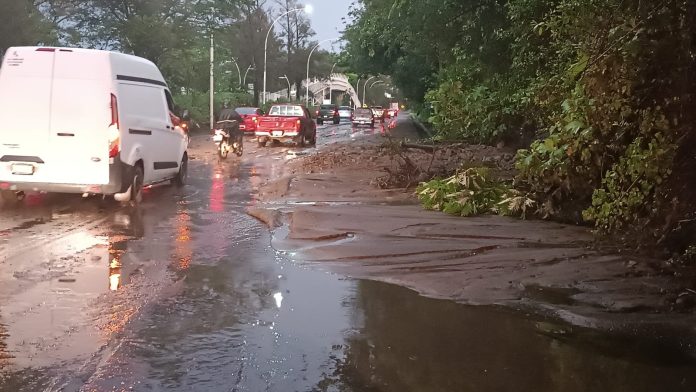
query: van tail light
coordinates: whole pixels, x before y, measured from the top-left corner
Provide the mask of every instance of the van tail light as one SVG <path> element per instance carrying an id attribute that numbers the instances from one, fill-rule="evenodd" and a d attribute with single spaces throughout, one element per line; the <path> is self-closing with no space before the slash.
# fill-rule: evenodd
<path id="1" fill-rule="evenodd" d="M 301 120 L 299 119 L 297 120 L 296 121 L 296 129 L 299 131 L 301 128 Z"/>
<path id="2" fill-rule="evenodd" d="M 109 125 L 114 125 L 118 128 L 120 124 L 119 123 L 118 105 L 117 98 L 114 94 L 111 94 L 111 100 L 110 104 L 111 114 L 111 124 Z"/>
<path id="3" fill-rule="evenodd" d="M 109 158 L 114 158 L 118 155 L 120 151 L 119 144 L 120 140 L 119 136 L 116 136 L 116 137 L 112 139 L 111 135 L 110 137 L 109 144 Z M 116 129 L 115 134 L 118 135 L 118 130 L 112 126 L 110 126 L 110 133 L 113 133 L 112 129 Z"/>
<path id="4" fill-rule="evenodd" d="M 319 110 L 317 110 L 315 114 L 318 116 L 319 114 Z"/>
<path id="5" fill-rule="evenodd" d="M 108 137 L 109 141 L 109 158 L 115 158 L 120 151 L 119 145 L 120 143 L 120 127 L 119 118 L 117 97 L 112 93 L 110 97 L 111 101 L 110 103 L 111 115 L 111 123 L 109 126 L 109 133 Z"/>

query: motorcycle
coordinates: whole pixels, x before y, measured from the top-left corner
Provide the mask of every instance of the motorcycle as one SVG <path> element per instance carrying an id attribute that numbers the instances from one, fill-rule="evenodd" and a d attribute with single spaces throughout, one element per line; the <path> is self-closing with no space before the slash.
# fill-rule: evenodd
<path id="1" fill-rule="evenodd" d="M 226 159 L 230 151 L 240 157 L 243 155 L 243 139 L 240 137 L 233 141 L 229 131 L 231 125 L 232 129 L 239 126 L 236 120 L 225 120 L 217 122 L 214 131 L 213 140 L 217 147 L 218 155 L 221 159 Z"/>

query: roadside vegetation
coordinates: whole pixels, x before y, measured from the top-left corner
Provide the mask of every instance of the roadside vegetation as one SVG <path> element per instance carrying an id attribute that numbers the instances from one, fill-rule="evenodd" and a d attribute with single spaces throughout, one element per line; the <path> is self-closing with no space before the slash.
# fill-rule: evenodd
<path id="1" fill-rule="evenodd" d="M 369 73 L 390 75 L 416 109 L 432 123 L 438 140 L 509 145 L 520 148 L 516 158 L 517 176 L 514 186 L 533 199 L 537 216 L 593 225 L 599 239 L 620 239 L 626 246 L 690 254 L 696 241 L 694 202 L 696 167 L 695 146 L 696 68 L 696 4 L 686 0 L 643 1 L 626 0 L 362 0 L 352 9 L 352 18 L 345 33 L 347 57 L 352 67 Z M 465 170 L 448 179 L 422 184 L 418 191 L 427 207 L 449 205 L 439 197 L 461 193 L 446 187 L 461 183 L 455 178 L 473 174 Z M 456 207 L 454 213 L 496 211 L 486 201 L 487 208 Z"/>

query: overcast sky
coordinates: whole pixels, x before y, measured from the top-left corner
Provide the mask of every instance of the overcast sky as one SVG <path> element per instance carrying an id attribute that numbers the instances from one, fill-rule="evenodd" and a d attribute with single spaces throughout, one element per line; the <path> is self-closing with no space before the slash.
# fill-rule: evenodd
<path id="1" fill-rule="evenodd" d="M 313 6 L 313 14 L 310 16 L 312 27 L 317 34 L 314 38 L 318 41 L 339 37 L 344 27 L 341 17 L 347 18 L 349 7 L 353 0 L 304 0 Z M 321 46 L 326 49 L 331 49 L 331 42 Z M 338 50 L 337 45 L 334 49 Z"/>

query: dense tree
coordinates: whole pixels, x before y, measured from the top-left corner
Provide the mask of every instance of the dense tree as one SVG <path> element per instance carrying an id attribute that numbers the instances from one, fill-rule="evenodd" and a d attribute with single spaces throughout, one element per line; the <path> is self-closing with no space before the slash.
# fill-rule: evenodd
<path id="1" fill-rule="evenodd" d="M 277 14 L 280 15 L 287 13 L 279 22 L 280 28 L 279 36 L 282 40 L 286 48 L 286 65 L 282 73 L 287 75 L 291 83 L 296 88 L 296 99 L 300 99 L 302 93 L 301 89 L 302 83 L 306 75 L 305 68 L 306 60 L 310 49 L 309 47 L 315 43 L 309 41 L 315 34 L 306 15 L 302 12 L 286 12 L 303 7 L 297 0 L 276 0 L 275 2 L 278 7 Z"/>
<path id="2" fill-rule="evenodd" d="M 49 43 L 53 41 L 54 37 L 51 33 L 50 22 L 40 13 L 36 2 L 29 0 L 0 0 L 0 38 L 0 53 L 4 54 L 7 48 L 11 46 L 26 45 L 34 45 L 42 43 Z"/>
<path id="3" fill-rule="evenodd" d="M 691 71 L 696 64 L 696 4 L 686 0 L 666 0 L 658 2 L 624 0 L 360 0 L 351 11 L 352 19 L 345 32 L 347 56 L 352 67 L 367 73 L 393 75 L 394 81 L 411 99 L 435 108 L 429 116 L 440 138 L 493 143 L 501 141 L 527 146 L 535 137 L 540 139 L 518 154 L 519 184 L 538 200 L 543 215 L 594 223 L 599 235 L 616 235 L 636 245 L 667 245 L 668 249 L 682 250 L 696 242 L 692 222 L 696 212 L 690 187 L 696 163 L 692 150 L 696 120 L 688 108 L 695 104 L 696 79 Z"/>

